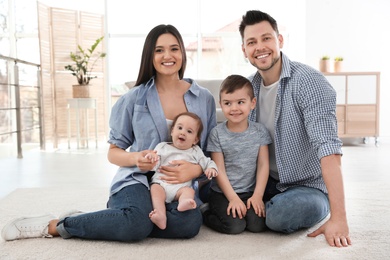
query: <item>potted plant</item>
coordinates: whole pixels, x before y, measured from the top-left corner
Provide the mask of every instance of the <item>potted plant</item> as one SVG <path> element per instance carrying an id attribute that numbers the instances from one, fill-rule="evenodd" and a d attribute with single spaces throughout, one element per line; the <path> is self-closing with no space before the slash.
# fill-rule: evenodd
<path id="1" fill-rule="evenodd" d="M 334 58 L 334 72 L 341 72 L 342 68 L 343 57 L 339 56 L 338 56 Z"/>
<path id="2" fill-rule="evenodd" d="M 320 60 L 320 64 L 319 67 L 321 72 L 329 72 L 330 70 L 330 57 L 327 55 L 323 55 Z"/>
<path id="3" fill-rule="evenodd" d="M 74 53 L 72 52 L 70 53 L 70 57 L 74 64 L 66 65 L 64 69 L 71 71 L 71 74 L 77 78 L 78 85 L 73 85 L 73 98 L 89 98 L 89 82 L 93 79 L 98 77 L 91 74 L 96 63 L 100 58 L 104 58 L 107 54 L 103 52 L 95 52 L 97 47 L 103 39 L 104 35 L 96 40 L 92 46 L 88 49 L 84 49 L 78 44 L 78 51 Z"/>

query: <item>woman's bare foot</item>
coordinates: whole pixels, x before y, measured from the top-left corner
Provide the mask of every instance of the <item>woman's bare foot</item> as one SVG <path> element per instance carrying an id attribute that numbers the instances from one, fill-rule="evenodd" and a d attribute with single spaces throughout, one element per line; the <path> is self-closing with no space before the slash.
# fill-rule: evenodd
<path id="1" fill-rule="evenodd" d="M 54 219 L 50 221 L 49 224 L 48 229 L 48 233 L 53 236 L 59 236 L 59 234 L 56 229 L 57 225 L 57 224 L 59 221 L 58 219 Z"/>
<path id="2" fill-rule="evenodd" d="M 167 222 L 167 218 L 165 214 L 163 214 L 156 209 L 155 209 L 149 213 L 149 216 L 152 222 L 158 227 L 162 230 L 164 230 L 166 228 Z"/>
<path id="3" fill-rule="evenodd" d="M 179 203 L 177 209 L 179 211 L 186 211 L 191 209 L 195 209 L 197 205 L 195 200 L 193 199 L 181 199 L 183 200 L 179 200 Z"/>

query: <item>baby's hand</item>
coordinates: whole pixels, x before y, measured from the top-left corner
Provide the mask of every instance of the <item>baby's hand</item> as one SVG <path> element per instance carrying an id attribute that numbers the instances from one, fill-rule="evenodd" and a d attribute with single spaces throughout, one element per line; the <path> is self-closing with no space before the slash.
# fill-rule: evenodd
<path id="1" fill-rule="evenodd" d="M 157 151 L 155 151 L 151 153 L 147 153 L 145 156 L 145 158 L 149 160 L 153 163 L 159 161 L 159 157 L 156 152 Z"/>
<path id="2" fill-rule="evenodd" d="M 208 179 L 212 179 L 212 178 L 217 176 L 218 175 L 218 171 L 217 173 L 216 169 L 212 168 L 209 168 L 204 171 L 206 172 L 204 172 Z"/>

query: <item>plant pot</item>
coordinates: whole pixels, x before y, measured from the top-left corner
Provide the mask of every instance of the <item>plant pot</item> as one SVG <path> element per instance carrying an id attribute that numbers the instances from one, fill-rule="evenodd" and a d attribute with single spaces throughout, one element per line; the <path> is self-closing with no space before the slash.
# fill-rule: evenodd
<path id="1" fill-rule="evenodd" d="M 320 60 L 319 66 L 319 70 L 322 72 L 330 72 L 330 60 Z"/>
<path id="2" fill-rule="evenodd" d="M 73 85 L 72 88 L 73 98 L 90 98 L 89 87 L 89 85 Z"/>
<path id="3" fill-rule="evenodd" d="M 335 61 L 334 64 L 334 72 L 341 72 L 342 70 L 342 63 L 344 62 L 340 61 Z"/>

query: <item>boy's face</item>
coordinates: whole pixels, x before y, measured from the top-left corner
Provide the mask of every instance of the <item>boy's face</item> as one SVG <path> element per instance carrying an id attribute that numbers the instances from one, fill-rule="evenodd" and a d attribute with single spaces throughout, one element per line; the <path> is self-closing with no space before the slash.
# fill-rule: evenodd
<path id="1" fill-rule="evenodd" d="M 189 116 L 183 115 L 178 118 L 176 122 L 171 131 L 172 141 L 175 147 L 179 149 L 184 150 L 191 148 L 192 146 L 197 144 L 199 140 L 197 136 L 199 128 L 198 123 L 195 119 Z"/>
<path id="2" fill-rule="evenodd" d="M 221 94 L 220 105 L 226 119 L 231 122 L 235 123 L 239 123 L 245 121 L 247 121 L 250 111 L 255 108 L 256 102 L 256 98 L 251 99 L 248 93 L 248 89 L 244 87 L 235 91 L 231 93 L 222 92 Z"/>

